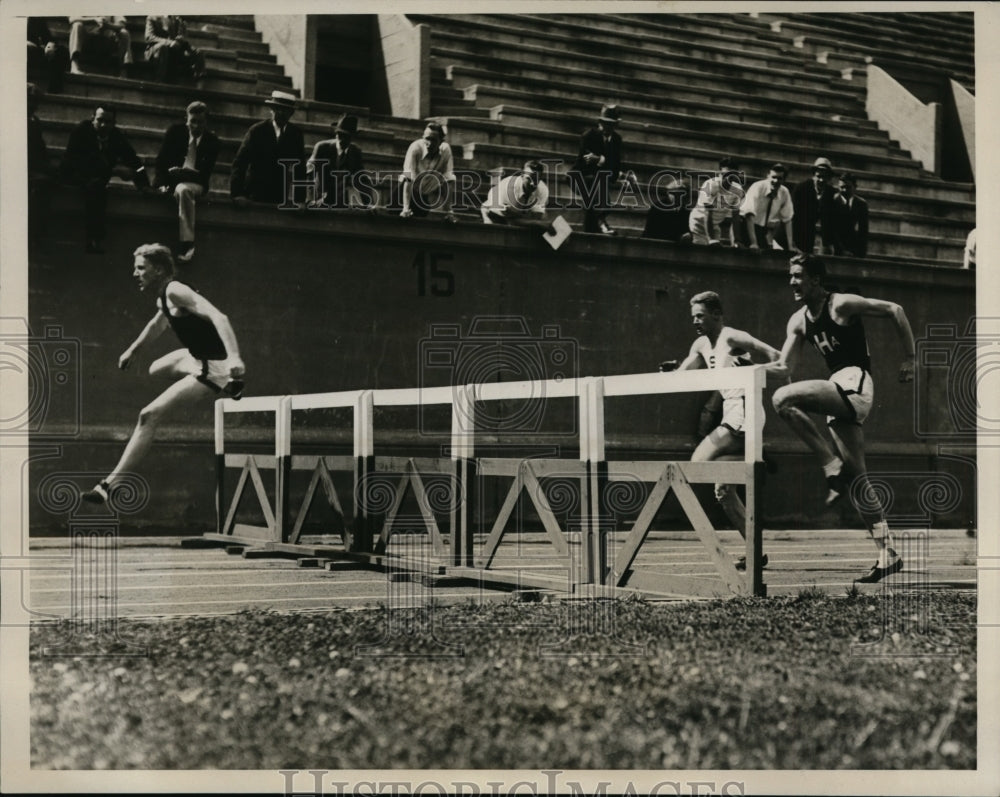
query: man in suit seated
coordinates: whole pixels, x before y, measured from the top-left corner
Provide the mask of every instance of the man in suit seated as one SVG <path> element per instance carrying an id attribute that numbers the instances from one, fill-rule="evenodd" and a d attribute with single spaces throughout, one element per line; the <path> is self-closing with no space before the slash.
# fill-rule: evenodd
<path id="1" fill-rule="evenodd" d="M 149 190 L 149 182 L 142 162 L 126 137 L 116 126 L 116 110 L 107 103 L 101 103 L 94 111 L 93 118 L 81 121 L 71 133 L 62 163 L 61 170 L 63 181 L 81 187 L 85 218 L 86 252 L 102 254 L 106 230 L 106 187 L 112 176 L 132 180 L 138 190 Z"/>
<path id="2" fill-rule="evenodd" d="M 853 174 L 846 172 L 839 178 L 838 191 L 834 204 L 835 233 L 834 238 L 834 254 L 839 255 L 851 255 L 862 258 L 866 256 L 869 230 L 869 213 L 868 202 L 856 194 L 856 179 Z"/>
<path id="3" fill-rule="evenodd" d="M 186 22 L 182 17 L 167 15 L 152 15 L 146 17 L 145 34 L 146 49 L 145 56 L 147 61 L 154 66 L 154 74 L 157 81 L 164 82 L 179 79 L 197 80 L 205 75 L 205 61 L 203 53 L 192 46 L 186 38 Z"/>
<path id="4" fill-rule="evenodd" d="M 296 108 L 296 96 L 276 89 L 264 104 L 270 109 L 271 118 L 254 124 L 247 131 L 233 161 L 230 182 L 230 196 L 237 207 L 244 207 L 253 202 L 282 205 L 295 201 L 291 189 L 291 181 L 299 169 L 279 161 L 295 160 L 299 167 L 304 159 L 304 132 L 290 120 Z"/>
<path id="5" fill-rule="evenodd" d="M 187 106 L 187 122 L 172 125 L 166 132 L 156 162 L 155 187 L 165 194 L 172 192 L 178 207 L 180 244 L 177 256 L 178 261 L 184 263 L 190 262 L 194 255 L 196 199 L 208 193 L 210 177 L 219 153 L 219 140 L 215 133 L 207 129 L 208 108 L 204 102 L 194 101 Z"/>
<path id="6" fill-rule="evenodd" d="M 122 77 L 129 77 L 128 71 L 134 61 L 131 51 L 131 39 L 124 16 L 100 16 L 98 17 L 69 17 L 70 26 L 69 47 L 71 62 L 71 74 L 82 74 L 81 62 L 112 65 L 116 73 Z"/>
<path id="7" fill-rule="evenodd" d="M 307 173 L 313 176 L 314 183 L 313 206 L 320 207 L 344 208 L 364 205 L 363 197 L 359 192 L 358 176 L 363 170 L 362 150 L 353 141 L 357 133 L 358 117 L 346 113 L 338 122 L 330 124 L 334 129 L 334 138 L 317 142 L 307 164 Z"/>

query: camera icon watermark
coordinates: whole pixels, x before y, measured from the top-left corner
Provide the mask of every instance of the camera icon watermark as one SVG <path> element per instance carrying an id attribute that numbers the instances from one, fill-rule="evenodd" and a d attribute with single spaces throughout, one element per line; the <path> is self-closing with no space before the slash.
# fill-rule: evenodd
<path id="1" fill-rule="evenodd" d="M 24 318 L 0 318 L 0 373 L 5 378 L 4 408 L 0 413 L 0 435 L 31 435 L 33 439 L 74 437 L 79 434 L 82 385 L 81 374 L 81 344 L 79 339 L 66 337 L 60 326 L 47 326 L 41 336 L 33 335 Z M 27 390 L 19 399 L 16 388 L 6 387 L 18 379 L 27 379 Z"/>
<path id="2" fill-rule="evenodd" d="M 459 324 L 431 324 L 429 336 L 419 342 L 419 386 L 421 390 L 442 386 L 484 385 L 501 382 L 530 383 L 514 397 L 498 401 L 483 401 L 481 388 L 473 392 L 475 418 L 462 413 L 459 421 L 467 432 L 477 430 L 493 433 L 512 433 L 532 435 L 551 433 L 545 429 L 546 419 L 555 417 L 547 406 L 545 381 L 560 382 L 577 379 L 579 364 L 577 340 L 562 335 L 558 324 L 542 325 L 538 334 L 533 334 L 526 319 L 521 316 L 476 316 L 470 323 L 467 331 L 463 332 Z M 434 433 L 427 407 L 421 402 L 420 429 L 421 434 Z M 561 429 L 560 433 L 575 434 L 577 427 L 576 414 L 568 415 L 572 429 Z"/>
<path id="3" fill-rule="evenodd" d="M 1000 418 L 982 399 L 1000 393 L 1000 318 L 971 318 L 963 330 L 956 324 L 932 324 L 927 327 L 926 335 L 916 341 L 914 407 L 915 429 L 917 437 L 930 438 L 974 437 L 978 434 L 1000 435 Z"/>

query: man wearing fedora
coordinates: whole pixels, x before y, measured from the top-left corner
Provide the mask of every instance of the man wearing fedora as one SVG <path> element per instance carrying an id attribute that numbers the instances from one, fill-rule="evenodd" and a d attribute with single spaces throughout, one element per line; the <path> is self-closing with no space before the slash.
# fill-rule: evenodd
<path id="1" fill-rule="evenodd" d="M 230 183 L 230 195 L 237 206 L 244 206 L 250 201 L 272 204 L 283 204 L 291 198 L 288 184 L 293 176 L 293 168 L 286 169 L 281 160 L 296 160 L 300 166 L 304 156 L 304 138 L 302 129 L 289 121 L 296 108 L 296 96 L 276 89 L 264 103 L 270 110 L 271 118 L 252 125 L 245 135 L 233 161 Z"/>
<path id="2" fill-rule="evenodd" d="M 812 168 L 812 177 L 797 184 L 792 193 L 794 213 L 792 224 L 793 228 L 794 245 L 799 251 L 808 254 L 813 253 L 816 247 L 816 240 L 819 235 L 821 253 L 832 253 L 833 232 L 835 227 L 835 192 L 830 183 L 833 173 L 832 163 L 825 157 L 817 157 Z"/>
<path id="3" fill-rule="evenodd" d="M 357 134 L 358 118 L 346 113 L 338 122 L 330 124 L 334 129 L 334 138 L 317 142 L 307 164 L 307 173 L 314 177 L 314 205 L 345 209 L 353 204 L 363 205 L 357 182 L 358 176 L 363 170 L 362 150 L 353 141 Z"/>
<path id="4" fill-rule="evenodd" d="M 180 244 L 176 258 L 181 263 L 190 262 L 195 254 L 195 199 L 208 194 L 210 177 L 219 153 L 220 143 L 216 134 L 207 128 L 208 108 L 204 102 L 195 101 L 186 106 L 187 122 L 174 124 L 167 130 L 155 163 L 156 169 L 154 187 L 164 194 L 172 193 L 178 207 L 179 233 Z"/>
<path id="5" fill-rule="evenodd" d="M 582 195 L 584 206 L 584 231 L 612 235 L 616 232 L 607 224 L 606 213 L 610 199 L 610 183 L 618 179 L 621 173 L 623 146 L 621 136 L 615 130 L 621 118 L 617 105 L 603 105 L 597 127 L 587 130 L 582 136 L 578 156 L 569 174 L 571 186 Z"/>

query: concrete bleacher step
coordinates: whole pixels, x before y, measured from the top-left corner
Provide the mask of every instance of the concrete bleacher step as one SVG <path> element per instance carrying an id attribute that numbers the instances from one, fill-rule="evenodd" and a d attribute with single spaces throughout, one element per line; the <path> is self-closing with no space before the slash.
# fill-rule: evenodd
<path id="1" fill-rule="evenodd" d="M 948 51 L 934 48 L 925 53 L 923 47 L 916 47 L 910 52 L 899 50 L 897 39 L 877 37 L 837 31 L 825 24 L 819 24 L 800 19 L 798 15 L 760 14 L 758 21 L 761 25 L 779 26 L 781 33 L 790 38 L 802 37 L 802 50 L 809 51 L 833 48 L 841 51 L 888 57 L 898 61 L 907 61 L 925 68 L 935 68 L 967 81 L 971 68 L 963 60 L 952 57 Z"/>
<path id="2" fill-rule="evenodd" d="M 654 110 L 667 110 L 681 103 L 706 103 L 707 93 L 706 88 L 694 88 L 686 84 L 665 84 L 650 91 L 639 91 L 600 86 L 596 92 L 593 87 L 581 86 L 575 81 L 556 83 L 550 80 L 529 78 L 509 78 L 495 75 L 486 70 L 452 67 L 449 72 L 454 84 L 464 86 L 467 99 L 474 99 L 481 108 L 503 103 L 511 91 L 522 93 L 514 96 L 534 95 L 538 104 L 547 105 L 558 100 L 584 101 L 599 109 L 601 102 L 615 101 L 620 105 L 627 105 Z M 716 89 L 712 94 L 715 102 L 711 104 L 720 114 L 733 115 L 738 111 L 747 111 L 759 117 L 763 115 L 762 106 L 766 106 L 772 115 L 810 115 L 816 118 L 828 118 L 838 112 L 821 102 L 810 102 L 796 95 L 764 98 L 745 91 Z M 849 116 L 841 111 L 840 116 Z"/>
<path id="3" fill-rule="evenodd" d="M 887 43 L 897 43 L 900 38 L 904 39 L 908 46 L 926 53 L 957 61 L 968 60 L 971 66 L 973 58 L 974 36 L 964 32 L 959 32 L 949 26 L 928 27 L 922 22 L 920 13 L 813 13 L 808 12 L 795 15 L 797 19 L 834 29 L 841 33 Z M 942 46 L 946 40 L 949 46 Z"/>
<path id="4" fill-rule="evenodd" d="M 743 35 L 744 31 L 732 22 L 733 14 L 711 15 L 710 19 L 703 15 L 685 13 L 677 14 L 655 14 L 635 13 L 602 15 L 600 22 L 618 37 L 617 42 L 626 41 L 637 33 L 654 41 L 668 40 L 697 42 L 702 41 L 730 47 L 738 51 L 745 47 L 751 52 L 762 54 L 780 54 L 780 49 L 773 47 L 775 39 L 767 35 L 754 39 L 748 39 Z M 549 15 L 537 15 L 535 19 L 543 19 L 552 24 L 575 24 L 579 18 L 575 15 L 562 13 Z"/>
<path id="5" fill-rule="evenodd" d="M 508 25 L 492 25 L 480 22 L 460 26 L 446 19 L 432 21 L 432 46 L 460 50 L 479 55 L 496 55 L 501 44 L 505 58 L 527 53 L 554 59 L 568 57 L 598 64 L 614 75 L 634 63 L 646 66 L 691 66 L 710 71 L 754 71 L 762 75 L 781 74 L 783 70 L 799 69 L 798 59 L 771 51 L 762 53 L 749 53 L 744 50 L 736 50 L 731 46 L 721 47 L 679 37 L 657 37 L 655 48 L 636 45 L 632 36 L 615 45 L 614 53 L 596 53 L 584 35 L 575 36 L 577 26 L 547 24 L 543 29 L 527 29 L 525 25 L 512 30 Z M 567 30 L 564 34 L 554 31 Z"/>
<path id="6" fill-rule="evenodd" d="M 701 148 L 713 148 L 720 153 L 730 152 L 736 157 L 769 158 L 776 162 L 791 152 L 801 159 L 828 152 L 874 163 L 880 162 L 909 174 L 918 168 L 906 153 L 884 141 L 872 141 L 861 138 L 810 135 L 806 145 L 791 143 L 777 129 L 760 129 L 735 123 L 728 128 L 702 122 L 699 129 L 692 125 L 686 127 L 669 123 L 637 120 L 620 124 L 618 128 L 630 152 L 637 148 L 642 149 L 647 145 L 665 144 L 682 146 L 695 145 Z M 498 106 L 491 110 L 492 119 L 474 122 L 457 119 L 458 126 L 470 131 L 466 136 L 466 140 L 480 140 L 486 143 L 509 143 L 521 146 L 533 146 L 523 138 L 527 133 L 537 139 L 548 134 L 552 137 L 570 135 L 576 138 L 591 125 L 585 118 L 555 116 L 533 109 L 517 109 L 510 106 Z M 849 166 L 838 159 L 834 164 L 838 168 Z M 482 130 L 480 138 L 473 137 L 472 130 Z M 438 119 L 449 118 L 439 114 Z"/>
<path id="7" fill-rule="evenodd" d="M 60 97 L 87 98 L 92 111 L 94 100 L 99 99 L 113 102 L 176 109 L 177 114 L 182 115 L 184 107 L 193 99 L 201 99 L 207 103 L 212 114 L 243 116 L 248 126 L 254 120 L 266 117 L 266 108 L 263 104 L 271 90 L 228 91 L 93 75 L 68 75 L 64 94 L 48 98 L 43 105 L 56 107 L 61 101 Z M 364 121 L 371 116 L 368 108 L 300 99 L 294 118 L 297 122 L 314 121 L 329 124 L 345 113 L 352 113 Z M 420 128 L 419 124 L 409 120 L 412 128 Z"/>
<path id="8" fill-rule="evenodd" d="M 672 59 L 662 58 L 622 63 L 619 58 L 565 53 L 553 53 L 545 48 L 511 45 L 505 46 L 503 55 L 484 55 L 475 42 L 455 43 L 432 39 L 432 61 L 441 65 L 454 63 L 476 68 L 488 69 L 499 74 L 542 74 L 554 72 L 557 76 L 573 70 L 586 79 L 597 78 L 612 86 L 647 87 L 653 85 L 660 87 L 663 81 L 681 78 L 696 86 L 722 83 L 729 86 L 741 86 L 748 83 L 766 87 L 768 91 L 806 91 L 816 92 L 832 101 L 857 101 L 852 92 L 832 85 L 830 76 L 805 72 L 798 63 L 794 68 L 752 68 L 723 62 L 699 60 L 691 56 L 678 56 Z"/>
<path id="9" fill-rule="evenodd" d="M 189 25 L 193 23 L 200 24 L 213 24 L 228 27 L 239 28 L 252 31 L 255 30 L 254 19 L 253 15 L 207 15 L 199 14 L 185 17 Z"/>
<path id="10" fill-rule="evenodd" d="M 628 113 L 629 122 L 621 123 L 618 129 L 627 141 L 657 141 L 661 135 L 688 136 L 689 140 L 697 139 L 707 145 L 716 141 L 720 151 L 741 150 L 745 144 L 760 145 L 766 143 L 783 147 L 788 145 L 788 131 L 784 127 L 748 121 L 721 121 L 699 115 L 669 112 L 643 114 L 635 113 L 630 109 Z M 808 136 L 810 152 L 843 152 L 884 156 L 901 159 L 910 158 L 908 153 L 893 146 L 883 136 L 858 136 L 857 132 L 845 132 L 841 126 L 813 124 L 799 129 L 800 136 Z M 541 109 L 510 104 L 490 108 L 489 117 L 508 125 L 579 134 L 593 123 L 589 116 L 557 114 Z"/>
<path id="11" fill-rule="evenodd" d="M 788 140 L 792 133 L 809 141 L 829 137 L 833 140 L 849 138 L 881 148 L 890 148 L 888 136 L 872 122 L 865 120 L 858 124 L 834 116 L 816 117 L 801 115 L 785 115 L 778 118 L 765 111 L 752 108 L 733 109 L 723 104 L 714 105 L 704 99 L 700 101 L 674 101 L 668 109 L 644 108 L 619 104 L 625 121 L 641 126 L 665 125 L 689 129 L 695 134 L 708 129 L 732 130 L 737 137 L 742 130 L 779 135 L 781 140 Z M 481 87 L 476 94 L 483 106 L 500 115 L 501 122 L 506 108 L 513 108 L 515 117 L 522 112 L 532 119 L 532 125 L 559 128 L 563 123 L 579 130 L 594 123 L 598 109 L 592 100 L 577 100 L 570 98 L 549 98 L 544 108 L 532 104 L 534 95 L 528 92 Z M 501 104 L 487 105 L 493 94 L 503 100 Z"/>
<path id="12" fill-rule="evenodd" d="M 700 168 L 713 170 L 720 153 L 728 153 L 742 162 L 757 164 L 771 164 L 783 158 L 787 164 L 802 163 L 811 164 L 817 153 L 815 146 L 800 146 L 773 144 L 741 138 L 737 141 L 730 136 L 693 136 L 687 131 L 673 132 L 662 127 L 647 131 L 639 131 L 623 126 L 621 133 L 626 142 L 626 157 L 629 164 L 665 162 L 677 162 L 677 156 L 705 157 Z M 466 156 L 471 156 L 476 147 L 513 148 L 544 153 L 558 152 L 575 153 L 580 139 L 580 132 L 550 132 L 531 127 L 483 120 L 454 118 L 446 120 L 450 141 L 466 145 Z M 836 150 L 837 169 L 865 172 L 875 171 L 887 177 L 916 177 L 919 173 L 919 165 L 906 158 Z"/>
<path id="13" fill-rule="evenodd" d="M 694 39 L 674 31 L 654 30 L 647 21 L 657 15 L 645 15 L 642 24 L 628 23 L 629 33 L 624 35 L 611 29 L 615 15 L 601 15 L 598 25 L 592 17 L 581 15 L 536 15 L 516 14 L 494 15 L 427 15 L 409 14 L 411 20 L 428 24 L 432 29 L 432 38 L 465 39 L 480 43 L 486 53 L 496 52 L 499 47 L 514 44 L 521 44 L 580 54 L 599 54 L 618 57 L 619 61 L 625 61 L 630 57 L 654 61 L 663 54 L 689 54 L 694 58 L 733 60 L 730 62 L 774 66 L 793 60 L 776 52 L 775 48 L 745 40 L 740 41 L 727 36 Z"/>

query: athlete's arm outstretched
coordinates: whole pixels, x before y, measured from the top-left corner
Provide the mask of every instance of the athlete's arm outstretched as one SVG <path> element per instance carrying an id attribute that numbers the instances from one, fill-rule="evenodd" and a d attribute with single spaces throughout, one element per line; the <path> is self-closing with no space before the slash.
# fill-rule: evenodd
<path id="1" fill-rule="evenodd" d="M 702 338 L 700 337 L 693 342 L 689 353 L 683 361 L 682 361 L 676 370 L 689 370 L 706 368 L 707 364 L 705 359 L 701 352 L 701 344 Z"/>
<path id="2" fill-rule="evenodd" d="M 149 341 L 154 340 L 168 328 L 169 323 L 162 311 L 158 310 L 156 314 L 147 324 L 139 335 L 120 357 L 118 365 L 121 370 L 126 370 L 129 366 L 132 358 L 136 352 Z"/>
<path id="3" fill-rule="evenodd" d="M 182 283 L 175 281 L 169 284 L 166 294 L 168 299 L 176 306 L 213 323 L 227 351 L 230 368 L 230 376 L 234 378 L 242 377 L 246 369 L 240 356 L 235 333 L 227 317 L 204 297 Z"/>
<path id="4" fill-rule="evenodd" d="M 768 377 L 777 378 L 790 378 L 797 368 L 800 358 L 801 350 L 805 340 L 801 313 L 795 313 L 789 320 L 786 330 L 786 338 L 777 361 L 767 367 Z"/>
<path id="5" fill-rule="evenodd" d="M 741 349 L 749 352 L 769 362 L 773 362 L 777 361 L 780 355 L 779 351 L 765 342 L 761 341 L 743 330 L 735 329 L 731 329 L 728 338 L 731 347 Z"/>
<path id="6" fill-rule="evenodd" d="M 904 382 L 912 381 L 914 377 L 914 365 L 915 345 L 912 330 L 903 308 L 898 303 L 868 298 L 853 294 L 837 294 L 831 302 L 831 308 L 836 315 L 842 317 L 858 315 L 890 318 L 896 327 L 897 333 L 904 350 L 904 357 L 899 370 L 899 381 Z"/>

